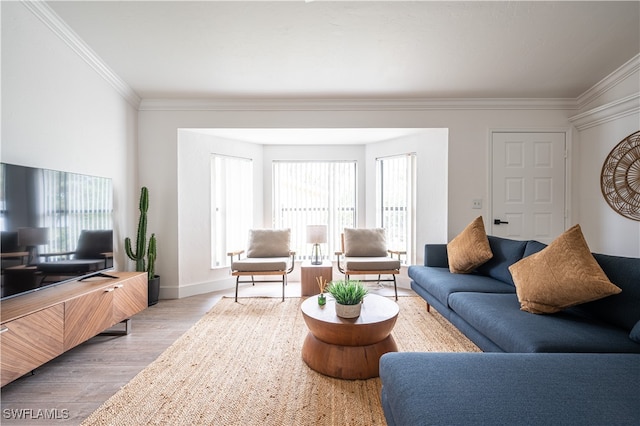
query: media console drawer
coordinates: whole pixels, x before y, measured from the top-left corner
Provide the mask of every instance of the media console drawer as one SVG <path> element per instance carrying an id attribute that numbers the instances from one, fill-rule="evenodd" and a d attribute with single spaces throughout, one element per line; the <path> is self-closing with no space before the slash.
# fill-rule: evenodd
<path id="1" fill-rule="evenodd" d="M 0 337 L 1 357 L 1 380 L 2 386 L 10 382 L 63 353 L 63 334 L 64 304 L 60 303 L 24 317 L 6 323 L 2 325 Z"/>
<path id="2" fill-rule="evenodd" d="M 111 326 L 111 317 L 113 297 L 112 286 L 107 289 L 100 289 L 79 297 L 69 300 L 65 302 L 64 341 L 64 347 L 65 351 L 70 349 L 98 334 Z"/>

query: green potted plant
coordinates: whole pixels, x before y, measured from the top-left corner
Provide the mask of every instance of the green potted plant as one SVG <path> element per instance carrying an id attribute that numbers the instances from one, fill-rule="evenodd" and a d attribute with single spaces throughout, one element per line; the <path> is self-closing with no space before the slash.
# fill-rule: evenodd
<path id="1" fill-rule="evenodd" d="M 355 280 L 338 280 L 330 283 L 326 290 L 335 300 L 335 305 L 336 313 L 339 317 L 348 318 L 355 318 L 359 316 L 361 311 L 361 304 L 368 291 L 366 287 L 359 281 Z"/>
<path id="2" fill-rule="evenodd" d="M 148 278 L 148 306 L 156 304 L 159 298 L 160 278 L 155 272 L 155 263 L 157 256 L 156 238 L 153 232 L 147 245 L 147 215 L 149 203 L 149 196 L 147 187 L 142 187 L 141 192 L 139 206 L 140 213 L 137 231 L 136 245 L 134 250 L 130 237 L 125 237 L 125 252 L 130 259 L 136 262 L 136 272 L 147 272 Z"/>

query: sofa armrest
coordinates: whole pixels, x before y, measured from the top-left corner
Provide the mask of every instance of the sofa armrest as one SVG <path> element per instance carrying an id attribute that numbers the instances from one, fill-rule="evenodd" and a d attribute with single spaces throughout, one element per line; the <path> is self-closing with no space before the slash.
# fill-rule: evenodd
<path id="1" fill-rule="evenodd" d="M 425 244 L 424 262 L 424 266 L 433 267 L 440 267 L 447 268 L 449 267 L 448 263 L 447 246 L 446 244 Z"/>

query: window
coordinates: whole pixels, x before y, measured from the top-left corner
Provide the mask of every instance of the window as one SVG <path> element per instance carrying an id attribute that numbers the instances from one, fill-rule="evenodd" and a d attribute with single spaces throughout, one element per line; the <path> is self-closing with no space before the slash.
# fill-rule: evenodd
<path id="1" fill-rule="evenodd" d="M 248 159 L 218 155 L 214 154 L 211 159 L 211 207 L 212 257 L 211 264 L 212 268 L 228 266 L 229 260 L 227 253 L 229 249 L 236 248 L 240 249 L 245 247 L 249 231 L 253 223 L 253 169 L 252 160 Z"/>
<path id="2" fill-rule="evenodd" d="M 389 249 L 398 250 L 403 250 L 407 252 L 407 259 L 411 262 L 414 257 L 414 243 L 413 238 L 415 226 L 414 220 L 415 200 L 415 172 L 416 154 L 409 154 L 376 159 L 376 222 L 378 226 L 386 229 L 387 245 Z"/>
<path id="3" fill-rule="evenodd" d="M 290 228 L 292 232 L 291 241 L 291 249 L 295 251 L 297 259 L 308 259 L 310 255 L 310 248 L 306 241 L 306 225 L 326 224 L 328 228 L 327 249 L 323 253 L 323 258 L 328 259 L 333 249 L 339 248 L 340 235 L 345 227 L 354 227 L 356 222 L 357 187 L 356 182 L 356 161 L 320 162 L 308 162 L 302 161 L 292 162 L 278 161 L 273 163 L 273 228 Z"/>
<path id="4" fill-rule="evenodd" d="M 75 250 L 81 231 L 87 229 L 110 229 L 112 225 L 112 191 L 111 180 L 98 177 L 48 170 L 36 170 L 38 179 L 34 179 L 34 183 L 38 189 L 39 199 L 38 226 L 49 228 L 49 244 L 41 247 L 44 252 L 61 252 Z"/>

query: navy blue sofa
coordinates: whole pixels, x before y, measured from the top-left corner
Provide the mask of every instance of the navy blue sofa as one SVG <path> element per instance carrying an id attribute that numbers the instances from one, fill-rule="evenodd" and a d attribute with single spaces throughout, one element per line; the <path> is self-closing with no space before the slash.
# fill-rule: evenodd
<path id="1" fill-rule="evenodd" d="M 476 425 L 481 424 L 574 425 L 623 425 L 640 424 L 640 259 L 598 254 L 593 255 L 609 279 L 622 289 L 621 293 L 551 314 L 539 315 L 522 311 L 508 267 L 522 258 L 542 250 L 546 245 L 536 241 L 520 241 L 488 236 L 493 258 L 470 274 L 451 274 L 448 268 L 446 244 L 426 244 L 424 265 L 410 266 L 411 288 L 486 353 L 391 353 L 383 355 L 380 361 L 381 395 L 384 412 L 389 425 Z"/>
<path id="2" fill-rule="evenodd" d="M 408 274 L 411 278 L 411 288 L 485 352 L 549 352 L 640 353 L 640 337 L 633 341 L 629 335 L 636 326 L 635 334 L 640 334 L 640 259 L 599 254 L 593 255 L 609 279 L 621 289 L 621 293 L 565 310 L 556 314 L 536 315 L 521 310 L 512 278 L 508 267 L 522 258 L 539 251 L 546 246 L 538 241 L 521 241 L 489 236 L 489 243 L 494 257 L 478 268 L 476 272 L 469 274 L 453 274 L 449 272 L 447 259 L 446 244 L 429 244 L 425 246 L 425 264 L 409 266 Z"/>

